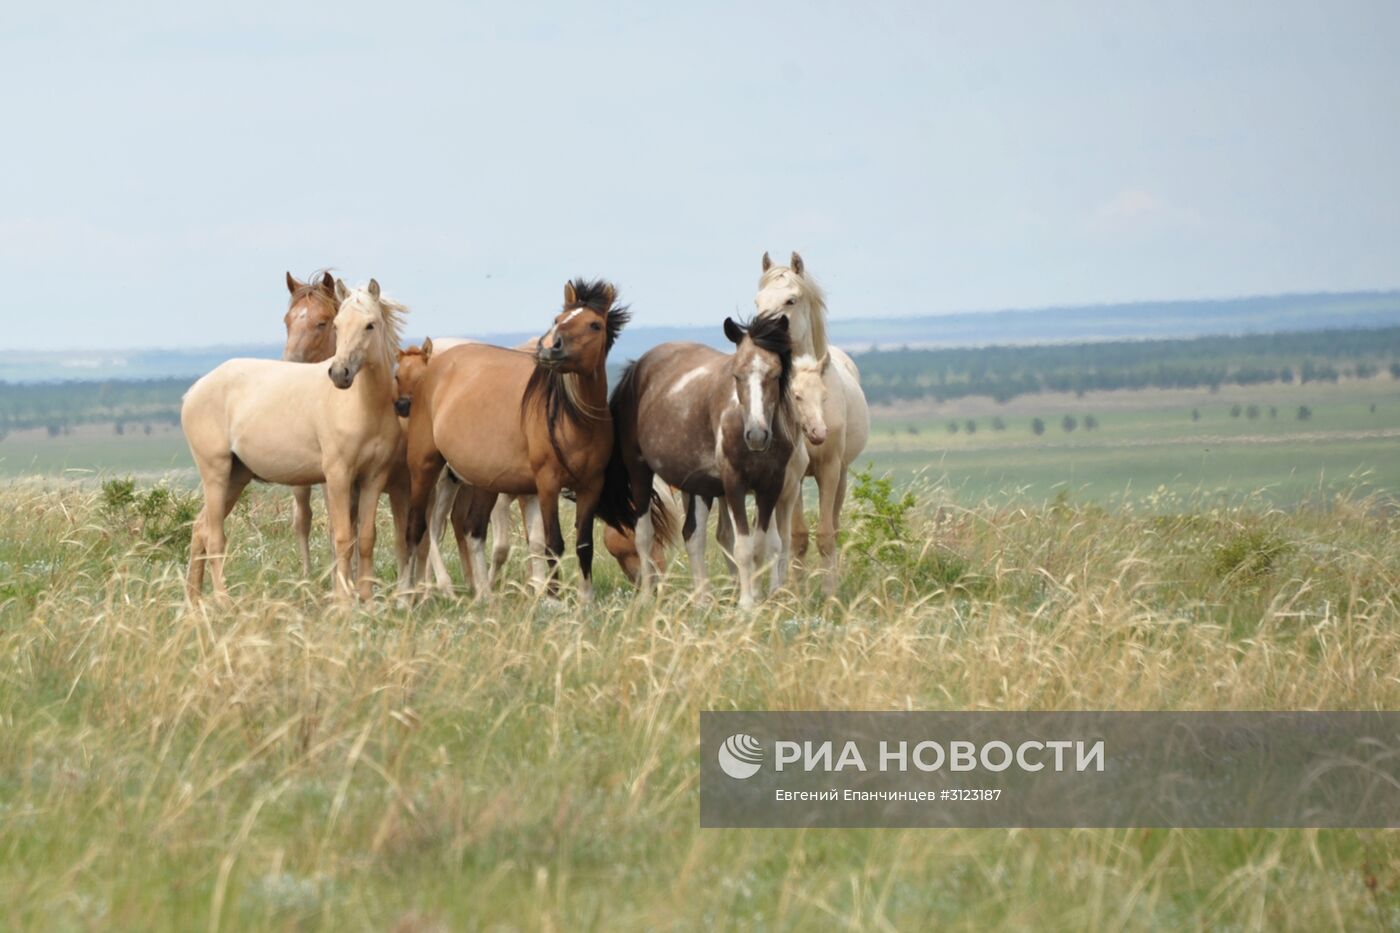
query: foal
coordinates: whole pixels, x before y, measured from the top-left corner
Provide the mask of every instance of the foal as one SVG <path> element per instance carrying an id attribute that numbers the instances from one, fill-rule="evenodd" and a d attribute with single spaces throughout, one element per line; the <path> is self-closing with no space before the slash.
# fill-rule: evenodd
<path id="1" fill-rule="evenodd" d="M 576 495 L 576 550 L 581 570 L 580 595 L 585 601 L 591 597 L 593 519 L 596 511 L 609 523 L 630 527 L 634 522 L 625 484 L 605 489 L 605 472 L 613 447 L 613 426 L 607 403 L 606 357 L 630 314 L 615 305 L 616 290 L 610 283 L 577 279 L 565 284 L 563 308 L 550 329 L 537 341 L 534 354 L 471 343 L 433 356 L 410 408 L 408 458 L 412 489 L 408 542 L 416 546 L 426 529 L 428 497 L 444 464 L 472 491 L 468 540 L 477 592 L 482 594 L 487 576 L 483 547 L 486 524 L 497 495 L 537 495 L 551 566 L 562 555 L 564 544 L 558 515 L 560 494 L 567 486 Z M 558 587 L 551 573 L 551 590 Z"/>
<path id="2" fill-rule="evenodd" d="M 628 366 L 609 402 L 618 433 L 615 460 L 628 474 L 633 502 L 645 501 L 656 474 L 688 495 L 684 532 L 697 590 L 705 590 L 704 543 L 709 507 L 720 496 L 738 533 L 734 548 L 742 608 L 753 607 L 755 544 L 746 513 L 746 496 L 752 491 L 757 501 L 757 534 L 766 537 L 778 506 L 795 443 L 789 392 L 792 364 L 788 319 L 781 317 L 754 320 L 748 328 L 726 318 L 723 332 L 738 349 L 730 356 L 699 344 L 678 342 L 659 345 Z M 652 562 L 653 524 L 649 512 L 636 518 L 636 549 L 641 556 L 640 588 L 649 591 L 656 569 Z"/>

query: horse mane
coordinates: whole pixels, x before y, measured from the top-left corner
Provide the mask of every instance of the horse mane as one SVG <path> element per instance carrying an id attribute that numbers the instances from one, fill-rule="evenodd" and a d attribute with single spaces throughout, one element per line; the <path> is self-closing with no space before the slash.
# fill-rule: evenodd
<path id="1" fill-rule="evenodd" d="M 828 352 L 828 342 L 826 321 L 827 315 L 827 306 L 824 291 L 806 272 L 800 274 L 792 270 L 789 266 L 773 265 L 762 273 L 759 282 L 760 291 L 780 280 L 793 282 L 808 301 L 811 308 L 809 319 L 809 330 L 812 343 L 812 355 L 819 359 Z"/>
<path id="2" fill-rule="evenodd" d="M 536 363 L 523 393 L 520 412 L 522 421 L 535 403 L 540 404 L 544 413 L 551 447 L 567 474 L 575 477 L 557 437 L 557 427 L 563 421 L 580 428 L 586 419 L 599 421 L 609 417 L 608 408 L 592 406 L 580 397 L 578 374 L 560 372 Z M 628 306 L 613 306 L 617 293 L 614 286 L 602 279 L 592 280 L 577 277 L 571 282 L 576 298 L 564 307 L 564 311 L 586 308 L 604 316 L 606 324 L 604 362 L 622 329 L 631 318 Z"/>
<path id="3" fill-rule="evenodd" d="M 320 281 L 323 276 L 329 273 L 330 269 L 318 269 L 313 272 L 307 281 L 300 283 L 290 296 L 288 306 L 289 310 L 304 299 L 315 298 L 328 305 L 333 313 L 337 308 L 337 301 L 333 290 L 329 292 L 321 286 Z"/>

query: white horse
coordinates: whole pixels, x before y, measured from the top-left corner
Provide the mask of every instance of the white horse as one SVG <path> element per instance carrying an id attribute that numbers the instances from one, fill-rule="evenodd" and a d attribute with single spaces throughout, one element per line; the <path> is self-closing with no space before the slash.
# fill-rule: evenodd
<path id="1" fill-rule="evenodd" d="M 808 355 L 819 361 L 826 388 L 825 412 L 826 442 L 814 443 L 809 435 L 805 440 L 809 459 L 805 474 L 816 479 L 819 493 L 820 515 L 817 538 L 825 569 L 823 589 L 829 596 L 836 591 L 838 562 L 836 539 L 846 492 L 848 468 L 862 452 L 869 438 L 870 418 L 857 367 L 845 352 L 829 345 L 827 339 L 825 295 L 807 274 L 800 254 L 792 252 L 789 266 L 775 265 L 765 251 L 755 303 L 759 317 L 782 315 L 789 318 L 794 355 Z M 802 511 L 799 483 L 798 501 L 792 512 L 792 546 L 799 556 L 806 552 L 809 534 Z"/>
<path id="2" fill-rule="evenodd" d="M 196 382 L 184 396 L 180 421 L 203 483 L 204 505 L 194 525 L 187 587 L 192 600 L 201 597 L 205 563 L 210 566 L 216 595 L 227 595 L 223 572 L 226 518 L 252 478 L 290 486 L 326 485 L 336 553 L 336 595 L 347 598 L 352 594 L 351 565 L 358 533 L 360 598 L 371 598 L 376 507 L 392 468 L 401 437 L 395 409 L 394 368 L 405 307 L 382 296 L 377 282 L 372 279 L 367 287 L 350 289 L 337 279 L 336 353 L 327 370 L 322 364 L 246 359 L 230 360 Z"/>

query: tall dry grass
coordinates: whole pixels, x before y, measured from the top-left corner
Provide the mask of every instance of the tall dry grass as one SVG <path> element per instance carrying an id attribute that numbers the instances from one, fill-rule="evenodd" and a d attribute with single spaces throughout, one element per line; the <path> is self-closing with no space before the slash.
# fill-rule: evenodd
<path id="1" fill-rule="evenodd" d="M 139 517 L 104 507 L 97 490 L 51 481 L 0 489 L 0 926 L 18 929 L 912 928 L 1338 927 L 1400 924 L 1400 844 L 1380 831 L 701 831 L 698 827 L 698 711 L 705 709 L 1400 709 L 1397 517 L 1380 501 L 1344 499 L 1293 512 L 1150 497 L 1112 512 L 1062 501 L 1037 508 L 956 507 L 933 489 L 920 489 L 914 542 L 875 561 L 850 553 L 839 600 L 823 602 L 817 588 L 776 596 L 751 614 L 689 598 L 683 565 L 657 600 L 637 602 L 614 566 L 601 567 L 596 605 L 549 604 L 516 587 L 485 603 L 437 598 L 405 611 L 388 599 L 346 610 L 331 605 L 326 582 L 298 583 L 287 496 L 259 489 L 230 521 L 232 604 L 184 604 L 178 546 L 142 537 Z"/>

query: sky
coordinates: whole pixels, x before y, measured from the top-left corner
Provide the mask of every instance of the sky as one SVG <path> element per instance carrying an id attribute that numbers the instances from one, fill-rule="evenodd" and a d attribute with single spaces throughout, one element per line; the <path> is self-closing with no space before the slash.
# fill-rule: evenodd
<path id="1" fill-rule="evenodd" d="M 832 316 L 894 316 L 1138 300 L 1397 287 L 1400 271 L 1400 3 L 1064 2 L 479 4 L 388 3 L 141 4 L 8 4 L 0 14 L 0 120 L 5 139 L 0 160 L 0 350 L 180 346 L 281 341 L 285 274 L 332 266 L 350 283 L 371 278 L 412 308 L 411 335 L 546 329 L 571 275 L 615 280 L 639 324 L 701 324 L 751 309 L 763 251 L 784 259 L 795 249 L 828 292 Z"/>

